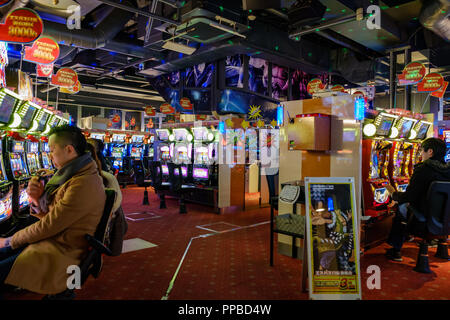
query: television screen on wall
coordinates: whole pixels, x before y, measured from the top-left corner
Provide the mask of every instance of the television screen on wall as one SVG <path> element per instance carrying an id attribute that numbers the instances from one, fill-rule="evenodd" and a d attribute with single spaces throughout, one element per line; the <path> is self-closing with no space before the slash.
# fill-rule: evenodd
<path id="1" fill-rule="evenodd" d="M 183 92 L 183 97 L 189 98 L 193 106 L 193 110 L 184 110 L 183 113 L 195 113 L 193 114 L 201 113 L 205 114 L 206 113 L 211 113 L 212 107 L 211 94 L 211 90 L 209 89 L 204 90 L 200 89 L 185 89 Z"/>
<path id="2" fill-rule="evenodd" d="M 223 90 L 218 104 L 217 111 L 220 114 L 234 113 L 241 114 L 248 114 L 252 106 L 260 109 L 260 115 L 265 119 L 272 120 L 276 119 L 277 115 L 277 103 L 267 99 L 248 93 L 242 91 L 227 89 L 228 90 Z"/>
<path id="3" fill-rule="evenodd" d="M 237 55 L 233 56 L 227 56 L 225 63 L 225 86 L 230 87 L 234 87 L 243 88 L 243 78 L 244 72 L 243 55 Z"/>
<path id="4" fill-rule="evenodd" d="M 191 67 L 187 68 L 185 74 L 185 87 L 196 88 L 210 88 L 213 80 L 214 68 L 214 63 L 202 63 Z"/>
<path id="5" fill-rule="evenodd" d="M 263 95 L 268 95 L 268 73 L 269 61 L 259 58 L 251 57 L 249 59 L 249 71 L 248 69 L 249 77 L 249 90 Z"/>
<path id="6" fill-rule="evenodd" d="M 289 69 L 285 67 L 279 66 L 273 63 L 272 68 L 272 98 L 276 99 L 280 101 L 286 101 L 288 97 L 289 77 Z"/>

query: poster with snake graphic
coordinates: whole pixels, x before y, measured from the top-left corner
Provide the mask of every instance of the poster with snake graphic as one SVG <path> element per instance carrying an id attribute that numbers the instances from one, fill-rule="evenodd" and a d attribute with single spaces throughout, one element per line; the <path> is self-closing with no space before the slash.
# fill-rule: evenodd
<path id="1" fill-rule="evenodd" d="M 305 186 L 308 263 L 309 293 L 311 299 L 342 300 L 361 299 L 359 243 L 357 225 L 357 219 L 354 178 L 343 178 L 325 177 L 323 178 L 305 178 Z"/>

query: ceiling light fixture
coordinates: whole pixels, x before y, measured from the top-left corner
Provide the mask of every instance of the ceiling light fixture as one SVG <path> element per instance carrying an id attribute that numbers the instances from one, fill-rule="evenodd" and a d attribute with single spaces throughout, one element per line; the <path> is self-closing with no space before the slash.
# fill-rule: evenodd
<path id="1" fill-rule="evenodd" d="M 185 54 L 190 55 L 196 51 L 196 48 L 172 41 L 170 40 L 173 40 L 186 34 L 192 32 L 196 30 L 195 28 L 190 29 L 172 37 L 166 40 L 164 41 L 166 41 L 162 47 L 166 49 L 178 52 Z"/>

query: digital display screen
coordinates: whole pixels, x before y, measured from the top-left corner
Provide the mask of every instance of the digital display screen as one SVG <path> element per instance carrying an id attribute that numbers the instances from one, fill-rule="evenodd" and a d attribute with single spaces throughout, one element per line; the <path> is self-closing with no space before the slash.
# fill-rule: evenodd
<path id="1" fill-rule="evenodd" d="M 28 153 L 26 156 L 27 158 L 27 162 L 30 173 L 31 174 L 35 173 L 39 168 L 39 166 L 37 158 L 35 154 Z"/>
<path id="2" fill-rule="evenodd" d="M 189 162 L 189 158 L 187 152 L 182 150 L 180 152 L 179 150 L 176 154 L 177 163 L 184 163 Z"/>
<path id="3" fill-rule="evenodd" d="M 197 179 L 208 179 L 209 177 L 209 173 L 207 168 L 194 168 L 193 171 L 193 177 Z"/>
<path id="4" fill-rule="evenodd" d="M 165 150 L 161 150 L 161 159 L 165 161 L 170 160 L 170 152 Z"/>
<path id="5" fill-rule="evenodd" d="M 424 123 L 423 122 L 417 134 L 417 139 L 419 139 L 421 140 L 426 138 L 427 133 L 430 126 L 430 124 Z"/>
<path id="6" fill-rule="evenodd" d="M 49 153 L 50 151 L 49 147 L 47 142 L 44 142 L 42 145 L 42 151 Z"/>
<path id="7" fill-rule="evenodd" d="M 5 124 L 8 123 L 12 113 L 14 110 L 14 106 L 16 102 L 16 98 L 7 94 L 4 94 L 2 101 L 0 103 L 0 122 Z"/>
<path id="8" fill-rule="evenodd" d="M 19 177 L 27 174 L 27 172 L 24 165 L 22 157 L 18 154 L 12 153 L 10 153 L 10 162 L 11 168 L 13 172 L 14 177 L 17 178 Z"/>
<path id="9" fill-rule="evenodd" d="M 130 153 L 131 157 L 140 158 L 142 155 L 142 148 L 136 147 L 132 147 Z"/>
<path id="10" fill-rule="evenodd" d="M 42 159 L 43 167 L 46 169 L 51 169 L 50 159 L 49 158 L 47 154 L 48 153 L 42 153 Z"/>
<path id="11" fill-rule="evenodd" d="M 186 130 L 182 129 L 183 130 L 175 129 L 173 131 L 175 137 L 175 141 L 187 141 L 187 137 L 188 133 Z"/>
<path id="12" fill-rule="evenodd" d="M 36 109 L 34 106 L 30 105 L 29 106 L 25 114 L 22 118 L 21 127 L 25 129 L 29 129 L 30 127 L 33 116 L 34 113 Z"/>
<path id="13" fill-rule="evenodd" d="M 195 110 L 195 113 L 203 112 L 207 112 L 211 110 L 211 90 L 209 89 L 205 90 L 187 89 L 183 91 L 183 97 L 188 98 L 193 106 L 192 110 L 184 109 L 182 105 L 181 106 L 183 109 L 183 113 L 193 113 Z"/>
<path id="14" fill-rule="evenodd" d="M 192 132 L 193 130 L 194 140 L 199 141 L 207 141 L 208 139 L 208 129 L 206 128 L 194 128 L 193 127 Z"/>
<path id="15" fill-rule="evenodd" d="M 381 121 L 381 122 L 376 131 L 376 135 L 381 136 L 388 136 L 392 126 L 395 119 L 396 118 L 390 117 L 386 117 L 384 116 Z"/>
<path id="16" fill-rule="evenodd" d="M 411 120 L 405 119 L 403 122 L 401 127 L 399 131 L 399 138 L 408 138 L 409 136 L 409 134 L 415 121 L 413 120 Z"/>
<path id="17" fill-rule="evenodd" d="M 158 139 L 162 141 L 167 141 L 169 138 L 169 132 L 166 130 L 160 130 L 162 131 L 157 130 L 156 132 L 158 136 Z"/>
<path id="18" fill-rule="evenodd" d="M 37 142 L 28 142 L 28 152 L 31 153 L 37 153 L 39 152 L 38 148 L 39 146 Z"/>
<path id="19" fill-rule="evenodd" d="M 154 156 L 154 149 L 152 148 L 150 148 L 148 152 L 148 157 L 153 158 Z"/>
<path id="20" fill-rule="evenodd" d="M 447 148 L 447 153 L 444 159 L 446 163 L 447 162 L 450 162 L 450 147 L 448 150 Z"/>
<path id="21" fill-rule="evenodd" d="M 124 154 L 124 147 L 113 147 L 111 153 L 112 157 L 118 158 L 122 158 Z"/>
<path id="22" fill-rule="evenodd" d="M 113 161 L 113 168 L 121 170 L 122 166 L 122 161 L 121 159 L 117 159 Z"/>
<path id="23" fill-rule="evenodd" d="M 289 83 L 288 70 L 288 68 L 279 66 L 275 64 L 273 64 L 272 69 L 272 98 L 282 101 L 283 101 L 287 100 Z"/>
<path id="24" fill-rule="evenodd" d="M 162 174 L 165 175 L 169 175 L 169 170 L 167 165 L 163 165 L 161 166 L 162 170 Z"/>
<path id="25" fill-rule="evenodd" d="M 207 88 L 211 86 L 212 81 L 213 77 L 214 65 L 213 63 L 201 63 L 192 67 L 188 67 L 186 70 L 185 81 L 185 86 L 188 87 L 203 88 Z"/>
<path id="26" fill-rule="evenodd" d="M 41 132 L 45 130 L 45 125 L 48 119 L 51 114 L 47 113 L 48 112 L 43 112 L 43 114 L 41 120 L 39 122 L 38 126 L 37 131 Z"/>
<path id="27" fill-rule="evenodd" d="M 149 139 L 149 143 L 151 144 L 154 143 L 154 138 L 155 138 L 152 134 Z"/>
<path id="28" fill-rule="evenodd" d="M 21 153 L 25 151 L 24 148 L 24 142 L 22 142 L 16 141 L 13 146 L 12 148 L 12 152 L 16 152 Z"/>
<path id="29" fill-rule="evenodd" d="M 185 177 L 187 177 L 187 167 L 181 167 L 182 176 Z M 177 175 L 178 177 L 179 173 L 178 169 L 175 169 L 174 171 L 174 175 Z"/>
<path id="30" fill-rule="evenodd" d="M 134 143 L 143 143 L 144 137 L 143 135 L 133 135 L 131 139 L 131 142 Z"/>
<path id="31" fill-rule="evenodd" d="M 268 61 L 263 59 L 250 56 L 248 69 L 249 79 L 248 86 L 251 91 L 264 95 L 268 96 L 268 71 L 269 65 Z"/>
<path id="32" fill-rule="evenodd" d="M 444 131 L 443 134 L 444 138 L 446 143 L 450 143 L 450 131 Z"/>
<path id="33" fill-rule="evenodd" d="M 387 202 L 389 197 L 389 193 L 388 193 L 386 188 L 378 188 L 380 189 L 376 189 L 374 193 L 374 201 L 377 203 L 382 204 Z"/>
<path id="34" fill-rule="evenodd" d="M 0 199 L 0 221 L 6 220 L 7 219 L 11 216 L 12 212 L 12 194 L 10 191 L 4 198 Z"/>
<path id="35" fill-rule="evenodd" d="M 403 185 L 398 185 L 398 192 L 405 192 L 408 186 L 408 184 L 401 184 Z"/>
<path id="36" fill-rule="evenodd" d="M 244 114 L 248 114 L 250 111 L 250 106 L 259 106 L 260 114 L 264 117 L 270 119 L 277 119 L 277 104 L 267 99 L 248 93 L 242 92 L 235 90 L 228 90 L 223 90 L 223 91 L 217 106 L 217 112 L 220 114 L 227 114 L 231 113 Z"/>
<path id="37" fill-rule="evenodd" d="M 236 55 L 234 56 L 227 56 L 225 63 L 225 86 L 230 87 L 236 87 L 243 88 L 244 68 L 243 55 Z"/>
<path id="38" fill-rule="evenodd" d="M 102 141 L 104 141 L 104 136 L 106 135 L 102 134 L 92 134 L 89 136 L 93 139 L 98 139 Z"/>
<path id="39" fill-rule="evenodd" d="M 30 205 L 30 200 L 25 188 L 20 191 L 19 202 L 19 208 L 21 209 L 25 208 Z"/>
<path id="40" fill-rule="evenodd" d="M 125 141 L 126 135 L 124 134 L 114 134 L 112 138 L 112 141 L 115 142 L 123 143 Z"/>

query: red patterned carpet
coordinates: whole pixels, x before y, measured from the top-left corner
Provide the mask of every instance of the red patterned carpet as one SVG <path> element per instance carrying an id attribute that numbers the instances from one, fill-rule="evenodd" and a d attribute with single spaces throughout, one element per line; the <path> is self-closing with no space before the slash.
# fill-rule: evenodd
<path id="1" fill-rule="evenodd" d="M 150 206 L 142 206 L 143 188 L 127 187 L 123 192 L 123 206 L 126 214 L 134 219 L 149 217 L 144 220 L 130 221 L 126 239 L 141 238 L 158 246 L 125 253 L 118 257 L 105 257 L 102 273 L 98 279 L 89 278 L 82 289 L 77 291 L 76 299 L 93 300 L 102 299 L 123 300 L 159 300 L 164 297 L 170 300 L 249 300 L 253 299 L 270 300 L 291 300 L 308 299 L 308 293 L 302 293 L 300 287 L 301 261 L 275 253 L 273 267 L 269 267 L 269 209 L 262 209 L 234 212 L 217 215 L 209 208 L 192 204 L 187 204 L 188 214 L 182 215 L 178 214 L 178 202 L 174 199 L 167 199 L 167 209 L 159 209 L 159 203 L 155 194 L 149 192 Z M 404 249 L 404 261 L 400 263 L 387 261 L 384 255 L 385 245 L 367 251 L 361 259 L 362 289 L 362 299 L 399 299 L 450 300 L 450 263 L 432 257 L 436 249 L 430 248 L 430 267 L 434 273 L 427 275 L 420 274 L 413 271 L 418 248 L 415 243 L 407 243 Z M 381 270 L 381 290 L 369 290 L 365 284 L 369 276 L 365 270 L 371 265 L 378 265 Z M 23 292 L 5 294 L 4 299 L 41 299 L 42 295 Z M 143 212 L 150 212 L 156 215 L 129 215 Z M 210 235 L 204 238 L 199 235 Z"/>

